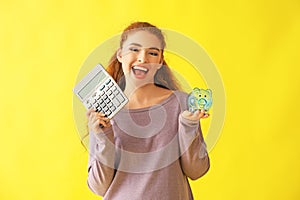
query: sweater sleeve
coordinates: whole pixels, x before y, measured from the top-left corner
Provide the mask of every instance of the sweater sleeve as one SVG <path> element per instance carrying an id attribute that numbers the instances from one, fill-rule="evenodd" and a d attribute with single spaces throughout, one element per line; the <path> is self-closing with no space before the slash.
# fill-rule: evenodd
<path id="1" fill-rule="evenodd" d="M 113 179 L 115 173 L 114 164 L 114 158 L 115 154 L 114 141 L 113 131 L 111 127 L 105 130 L 101 133 L 96 134 L 91 132 L 90 133 L 89 155 L 88 170 L 88 175 L 87 182 L 88 186 L 92 192 L 103 197 L 110 185 Z"/>
<path id="2" fill-rule="evenodd" d="M 205 141 L 204 141 L 199 121 L 195 121 L 189 120 L 185 118 L 180 115 L 179 120 L 179 139 L 180 151 L 181 155 L 180 160 L 182 169 L 185 175 L 193 180 L 197 179 L 204 175 L 208 170 L 210 166 L 210 163 L 206 147 Z"/>

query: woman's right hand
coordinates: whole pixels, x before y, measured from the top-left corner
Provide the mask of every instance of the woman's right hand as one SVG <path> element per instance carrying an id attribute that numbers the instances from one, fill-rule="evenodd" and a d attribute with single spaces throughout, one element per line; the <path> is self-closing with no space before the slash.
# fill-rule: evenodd
<path id="1" fill-rule="evenodd" d="M 91 109 L 86 112 L 86 115 L 88 119 L 88 123 L 89 131 L 91 131 L 95 133 L 99 133 L 103 131 L 101 130 L 109 127 L 111 127 L 110 119 L 104 114 L 100 112 L 97 112 L 93 109 Z"/>

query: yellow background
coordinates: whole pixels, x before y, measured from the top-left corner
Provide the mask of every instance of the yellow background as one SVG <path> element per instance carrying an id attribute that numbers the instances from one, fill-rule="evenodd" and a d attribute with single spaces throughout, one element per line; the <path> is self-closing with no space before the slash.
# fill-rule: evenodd
<path id="1" fill-rule="evenodd" d="M 300 130 L 299 126 L 300 66 L 299 56 L 300 48 L 300 4 L 299 0 L 273 1 L 250 0 L 246 1 L 157 1 L 65 1 L 53 0 L 39 1 L 35 0 L 21 1 L 14 0 L 0 2 L 0 85 L 1 89 L 0 112 L 0 150 L 1 154 L 0 175 L 0 199 L 18 200 L 47 199 L 65 200 L 70 199 L 100 199 L 89 191 L 86 185 L 87 154 L 80 143 L 73 118 L 72 103 L 72 90 L 81 65 L 90 52 L 98 45 L 113 35 L 117 34 L 131 22 L 138 20 L 148 21 L 158 26 L 175 30 L 192 38 L 204 47 L 217 66 L 223 80 L 226 92 L 226 118 L 221 137 L 210 154 L 211 162 L 211 169 L 204 177 L 191 183 L 196 199 L 219 200 L 248 200 L 300 199 Z"/>

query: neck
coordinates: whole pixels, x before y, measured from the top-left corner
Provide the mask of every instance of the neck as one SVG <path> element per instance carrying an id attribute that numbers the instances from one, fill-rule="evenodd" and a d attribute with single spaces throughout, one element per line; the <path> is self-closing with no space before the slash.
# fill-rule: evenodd
<path id="1" fill-rule="evenodd" d="M 157 86 L 153 83 L 149 83 L 138 87 L 128 87 L 127 83 L 124 92 L 127 97 L 128 97 L 129 101 L 126 107 L 130 109 L 139 108 L 143 108 L 158 104 L 168 97 L 173 92 L 170 90 L 164 89 Z"/>
<path id="2" fill-rule="evenodd" d="M 142 86 L 136 87 L 131 87 L 126 85 L 124 92 L 128 98 L 129 97 L 131 99 L 147 99 L 147 97 L 152 96 L 157 86 L 154 85 L 154 83 L 149 83 Z"/>

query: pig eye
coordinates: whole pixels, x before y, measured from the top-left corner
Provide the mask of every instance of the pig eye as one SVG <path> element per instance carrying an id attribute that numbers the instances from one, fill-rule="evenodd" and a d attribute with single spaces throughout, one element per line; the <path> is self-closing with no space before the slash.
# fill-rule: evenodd
<path id="1" fill-rule="evenodd" d="M 206 98 L 206 95 L 203 96 Z"/>
<path id="2" fill-rule="evenodd" d="M 199 97 L 201 97 L 201 94 L 199 94 Z"/>

